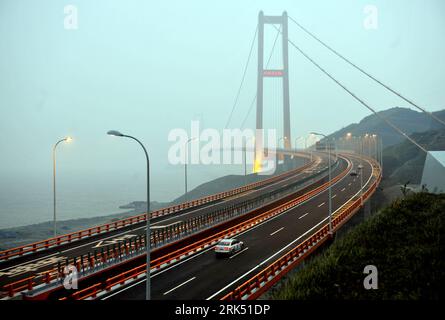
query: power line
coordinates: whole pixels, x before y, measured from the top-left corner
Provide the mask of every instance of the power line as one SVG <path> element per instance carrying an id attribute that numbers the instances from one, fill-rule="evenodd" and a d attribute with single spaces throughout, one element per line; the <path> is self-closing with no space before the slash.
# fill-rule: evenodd
<path id="1" fill-rule="evenodd" d="M 405 97 L 401 94 L 379 80 L 358 66 L 342 55 L 337 51 L 328 45 L 296 21 L 292 17 L 288 16 L 289 19 L 293 22 L 300 28 L 325 47 L 343 60 L 364 74 L 371 79 L 379 84 L 411 105 L 425 113 L 437 121 L 444 125 L 445 125 L 445 121 L 442 120 L 430 112 L 421 107 L 417 104 Z"/>
<path id="2" fill-rule="evenodd" d="M 357 96 L 340 82 L 330 74 L 316 62 L 311 58 L 294 43 L 288 38 L 288 42 L 321 71 L 338 85 L 344 89 L 347 92 L 354 98 L 367 108 L 382 120 L 385 122 L 400 134 L 406 138 L 415 145 L 427 154 L 427 150 L 424 148 L 395 125 L 387 119 L 377 112 L 370 106 Z"/>
<path id="3" fill-rule="evenodd" d="M 278 37 L 281 31 L 281 24 L 280 26 L 275 37 L 271 51 L 266 64 L 266 69 L 267 69 L 271 60 L 276 44 Z M 257 97 L 257 92 L 251 102 L 251 103 L 247 113 L 241 125 L 241 128 L 242 130 L 252 110 Z"/>
<path id="4" fill-rule="evenodd" d="M 225 128 L 227 128 L 230 122 L 235 108 L 238 102 L 243 83 L 244 83 L 245 78 L 252 53 L 254 45 L 258 30 L 258 25 L 257 25 L 251 45 L 246 64 L 245 65 L 244 70 L 239 88 L 238 89 L 232 109 L 228 119 L 226 123 Z"/>

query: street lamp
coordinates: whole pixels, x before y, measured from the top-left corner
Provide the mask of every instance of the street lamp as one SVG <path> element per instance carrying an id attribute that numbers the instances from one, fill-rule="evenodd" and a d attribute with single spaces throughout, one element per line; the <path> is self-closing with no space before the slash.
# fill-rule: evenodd
<path id="1" fill-rule="evenodd" d="M 188 201 L 188 197 L 187 178 L 187 171 L 188 153 L 188 143 L 196 138 L 195 137 L 187 140 L 185 144 L 185 160 L 184 165 L 185 163 L 184 169 L 184 173 L 185 177 L 184 182 L 185 180 L 185 199 L 186 203 Z"/>
<path id="2" fill-rule="evenodd" d="M 331 145 L 330 144 L 328 150 L 329 150 L 328 154 L 329 180 L 329 192 L 328 190 L 329 196 L 329 233 L 332 237 L 332 198 L 331 193 L 332 195 L 331 186 L 332 188 L 331 181 Z M 323 134 L 314 132 L 311 132 L 311 134 L 315 135 L 322 136 L 327 140 L 328 140 L 327 136 Z"/>
<path id="3" fill-rule="evenodd" d="M 307 147 L 306 142 L 306 138 L 302 136 L 300 136 L 296 138 L 295 141 L 295 150 L 298 151 L 297 145 L 297 141 L 301 138 L 303 138 L 305 142 L 305 151 Z M 306 158 L 304 158 L 304 163 L 306 163 Z M 312 156 L 311 157 L 312 159 Z"/>
<path id="4" fill-rule="evenodd" d="M 297 141 L 301 138 L 305 138 L 302 136 L 300 136 L 296 138 L 295 141 L 295 149 L 297 150 L 298 149 L 297 146 Z"/>
<path id="5" fill-rule="evenodd" d="M 283 140 L 283 150 L 285 150 L 285 140 L 289 139 L 285 136 L 284 137 L 280 137 L 278 140 L 278 141 L 277 145 L 279 146 L 280 141 Z M 282 164 L 284 160 L 284 155 L 282 154 L 280 154 L 279 159 L 281 162 Z"/>
<path id="6" fill-rule="evenodd" d="M 284 137 L 280 137 L 278 140 L 278 147 L 281 140 L 283 140 L 283 149 L 285 149 L 285 142 L 284 141 L 288 139 L 285 135 Z"/>
<path id="7" fill-rule="evenodd" d="M 372 135 L 373 141 L 373 152 L 375 160 L 377 161 L 378 156 L 377 139 L 377 135 L 375 134 Z"/>
<path id="8" fill-rule="evenodd" d="M 146 257 L 146 271 L 147 275 L 146 288 L 146 300 L 150 300 L 150 256 L 151 246 L 150 223 L 150 191 L 149 168 L 149 157 L 146 149 L 142 143 L 136 138 L 128 135 L 123 134 L 120 132 L 115 130 L 111 130 L 106 133 L 109 135 L 120 137 L 124 137 L 132 139 L 139 143 L 143 150 L 145 154 L 147 167 L 146 171 L 147 173 L 147 202 L 146 225 L 146 248 L 147 252 Z"/>
<path id="9" fill-rule="evenodd" d="M 56 149 L 58 145 L 62 142 L 66 142 L 68 143 L 72 141 L 72 138 L 68 136 L 63 139 L 60 140 L 54 145 L 53 150 L 53 201 L 53 227 L 54 229 L 53 232 L 55 238 L 57 235 L 57 228 L 56 207 Z"/>

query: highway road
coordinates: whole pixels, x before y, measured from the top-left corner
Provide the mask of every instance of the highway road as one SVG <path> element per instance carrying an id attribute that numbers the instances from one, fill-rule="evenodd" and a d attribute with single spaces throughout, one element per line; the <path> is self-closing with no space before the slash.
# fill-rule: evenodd
<path id="1" fill-rule="evenodd" d="M 247 280 L 256 273 L 302 241 L 328 220 L 328 191 L 326 190 L 305 202 L 240 234 L 236 238 L 244 242 L 245 246 L 244 250 L 230 257 L 217 259 L 212 248 L 206 250 L 179 263 L 152 275 L 152 299 L 217 299 Z M 360 188 L 360 176 L 352 176 L 348 174 L 332 187 L 333 212 L 359 192 Z M 114 291 L 103 299 L 145 299 L 145 279 L 140 281 L 119 290 Z M 363 183 L 365 186 L 372 173 L 372 166 L 367 162 L 363 162 Z M 359 163 L 358 159 L 352 159 L 353 169 L 357 169 Z"/>
<path id="2" fill-rule="evenodd" d="M 71 258 L 86 254 L 110 245 L 116 244 L 125 240 L 145 234 L 145 222 L 143 222 L 95 236 L 47 250 L 28 255 L 12 260 L 0 263 L 0 286 L 25 278 L 31 275 L 40 274 L 56 267 L 59 261 L 62 263 Z M 152 228 L 158 228 L 168 225 L 223 208 L 249 199 L 253 199 L 271 190 L 283 189 L 290 188 L 291 185 L 311 175 L 327 166 L 327 155 L 319 154 L 322 159 L 316 166 L 283 180 L 263 186 L 236 196 L 220 200 L 203 206 L 199 208 L 186 210 L 174 214 L 153 219 L 152 224 Z"/>

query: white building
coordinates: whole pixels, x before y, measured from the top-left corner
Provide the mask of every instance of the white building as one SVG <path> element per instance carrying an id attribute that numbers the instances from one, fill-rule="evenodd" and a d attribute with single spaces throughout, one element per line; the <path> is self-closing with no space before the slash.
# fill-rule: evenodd
<path id="1" fill-rule="evenodd" d="M 429 151 L 426 158 L 421 181 L 421 186 L 425 185 L 429 192 L 438 193 L 445 193 L 445 151 Z"/>

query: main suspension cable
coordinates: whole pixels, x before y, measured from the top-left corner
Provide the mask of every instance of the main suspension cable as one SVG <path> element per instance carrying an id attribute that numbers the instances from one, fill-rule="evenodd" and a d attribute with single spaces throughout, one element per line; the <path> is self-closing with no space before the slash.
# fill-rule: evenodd
<path id="1" fill-rule="evenodd" d="M 300 24 L 294 19 L 290 16 L 287 17 L 301 29 L 321 44 L 340 58 L 364 74 L 371 79 L 379 84 L 411 105 L 425 113 L 437 121 L 444 125 L 445 125 L 445 121 L 442 120 L 438 117 L 432 113 L 421 107 L 417 104 L 412 101 L 401 94 L 373 76 L 357 65 L 352 62 L 337 51 L 328 45 Z"/>
<path id="2" fill-rule="evenodd" d="M 415 145 L 427 154 L 427 150 L 424 148 L 399 128 L 387 119 L 377 112 L 370 106 L 361 99 L 335 78 L 316 62 L 311 58 L 292 41 L 288 38 L 288 42 L 297 50 L 307 59 L 313 64 L 321 71 L 338 85 L 355 99 L 372 112 L 378 117 L 385 122 L 400 134 L 406 138 Z"/>
<path id="3" fill-rule="evenodd" d="M 229 117 L 226 123 L 225 128 L 227 128 L 230 123 L 232 116 L 238 102 L 238 101 L 240 94 L 245 78 L 250 60 L 257 35 L 258 31 L 258 26 L 257 24 L 255 31 L 250 48 L 250 49 L 246 63 L 244 69 L 241 81 L 231 110 Z"/>

